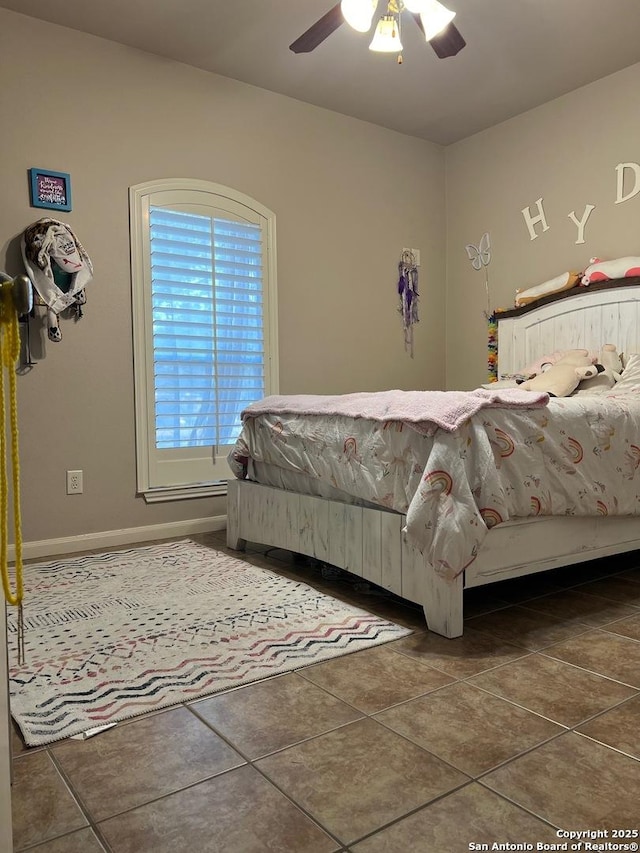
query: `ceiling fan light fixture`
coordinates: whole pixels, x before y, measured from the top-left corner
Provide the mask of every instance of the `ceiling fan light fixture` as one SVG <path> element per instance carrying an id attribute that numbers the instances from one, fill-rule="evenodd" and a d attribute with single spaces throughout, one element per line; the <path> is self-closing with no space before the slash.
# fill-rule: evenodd
<path id="1" fill-rule="evenodd" d="M 398 22 L 395 16 L 391 15 L 386 15 L 381 17 L 378 23 L 372 40 L 369 46 L 370 50 L 379 52 L 396 53 L 402 51 L 403 47 L 401 42 Z"/>
<path id="2" fill-rule="evenodd" d="M 420 17 L 425 34 L 426 41 L 429 41 L 445 29 L 445 27 L 455 18 L 456 13 L 448 9 L 441 3 L 436 0 L 422 0 L 420 12 Z"/>
<path id="3" fill-rule="evenodd" d="M 378 4 L 378 0 L 341 0 L 341 12 L 346 22 L 354 29 L 360 32 L 368 32 L 371 27 L 374 14 Z"/>

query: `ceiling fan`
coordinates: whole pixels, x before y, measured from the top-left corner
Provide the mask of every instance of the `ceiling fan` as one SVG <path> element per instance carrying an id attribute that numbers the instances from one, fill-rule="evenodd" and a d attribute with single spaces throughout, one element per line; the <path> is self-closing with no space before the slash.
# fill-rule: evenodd
<path id="1" fill-rule="evenodd" d="M 385 0 L 386 12 L 379 20 L 370 47 L 371 51 L 398 52 L 398 62 L 402 62 L 400 33 L 401 29 L 401 12 L 406 11 L 415 22 L 439 58 L 454 56 L 467 44 L 452 21 L 455 14 L 436 0 Z M 345 21 L 353 28 L 361 32 L 369 31 L 378 6 L 378 0 L 341 0 L 289 46 L 294 53 L 307 53 L 313 51 Z"/>

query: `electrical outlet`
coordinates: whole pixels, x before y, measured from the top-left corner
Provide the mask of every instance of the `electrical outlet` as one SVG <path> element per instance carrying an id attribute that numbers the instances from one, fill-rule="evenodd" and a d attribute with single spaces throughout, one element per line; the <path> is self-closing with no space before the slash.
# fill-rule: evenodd
<path id="1" fill-rule="evenodd" d="M 73 494 L 83 494 L 83 470 L 68 470 L 66 473 L 66 490 L 68 495 Z"/>

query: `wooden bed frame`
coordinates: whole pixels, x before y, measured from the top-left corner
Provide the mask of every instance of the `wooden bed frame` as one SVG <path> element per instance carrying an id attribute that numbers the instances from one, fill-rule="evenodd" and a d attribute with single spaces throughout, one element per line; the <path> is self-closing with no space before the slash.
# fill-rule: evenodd
<path id="1" fill-rule="evenodd" d="M 278 489 L 243 480 L 233 480 L 228 483 L 227 542 L 230 548 L 241 551 L 249 541 L 304 554 L 346 570 L 423 606 L 429 630 L 450 638 L 463 635 L 463 593 L 464 589 L 640 548 L 640 517 L 540 517 L 509 521 L 490 529 L 475 561 L 452 584 L 441 579 L 403 534 L 405 516 L 383 508 L 369 508 Z M 629 279 L 607 287 L 575 289 L 562 296 L 499 315 L 499 373 L 513 373 L 544 353 L 579 347 L 597 351 L 605 343 L 616 343 L 619 352 L 640 352 L 640 279 Z"/>

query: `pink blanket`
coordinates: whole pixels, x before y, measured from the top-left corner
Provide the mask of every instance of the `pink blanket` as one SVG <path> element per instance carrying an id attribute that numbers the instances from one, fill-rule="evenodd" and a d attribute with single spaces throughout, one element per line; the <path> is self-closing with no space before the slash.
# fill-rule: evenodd
<path id="1" fill-rule="evenodd" d="M 284 415 L 288 414 L 334 416 L 341 416 L 379 421 L 403 421 L 418 431 L 431 434 L 439 427 L 451 433 L 482 408 L 537 408 L 547 405 L 549 398 L 547 393 L 521 390 L 516 388 L 492 391 L 483 389 L 471 391 L 409 391 L 393 390 L 369 393 L 365 392 L 331 396 L 313 395 L 269 396 L 248 406 L 241 414 L 242 420 L 264 414 Z"/>

